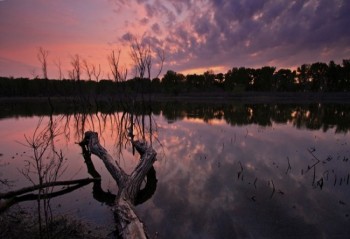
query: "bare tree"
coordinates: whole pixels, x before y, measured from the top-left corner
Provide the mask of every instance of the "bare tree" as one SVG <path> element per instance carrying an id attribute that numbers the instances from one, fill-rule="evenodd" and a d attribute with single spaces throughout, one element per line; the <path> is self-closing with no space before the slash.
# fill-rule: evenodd
<path id="1" fill-rule="evenodd" d="M 163 69 L 163 67 L 165 59 L 165 53 L 163 49 L 161 50 L 157 50 L 157 55 L 159 62 L 159 70 L 157 74 L 154 78 L 158 78 L 160 75 Z"/>
<path id="2" fill-rule="evenodd" d="M 41 64 L 41 65 L 43 76 L 44 79 L 48 79 L 47 70 L 47 61 L 48 53 L 49 53 L 47 49 L 46 51 L 43 47 L 39 47 L 37 57 L 39 61 Z"/>
<path id="3" fill-rule="evenodd" d="M 59 78 L 59 80 L 62 80 L 64 77 L 62 70 L 62 66 L 60 58 L 58 58 L 58 59 L 54 61 L 54 63 L 56 66 L 58 70 Z"/>
<path id="4" fill-rule="evenodd" d="M 120 68 L 119 63 L 121 52 L 119 49 L 117 55 L 113 49 L 111 53 L 108 57 L 108 61 L 110 66 L 111 72 L 113 76 L 113 80 L 116 82 L 121 82 L 126 80 L 127 76 L 127 70 L 126 68 L 122 69 Z"/>
<path id="5" fill-rule="evenodd" d="M 152 62 L 152 58 L 151 53 L 152 53 L 151 49 L 149 45 L 142 45 L 137 39 L 133 39 L 131 43 L 131 47 L 130 55 L 135 65 L 136 76 L 140 77 L 141 79 L 145 77 L 145 74 L 147 74 L 147 78 L 150 79 L 151 74 L 150 69 L 151 71 Z"/>
<path id="6" fill-rule="evenodd" d="M 86 61 L 88 60 L 83 60 L 83 66 L 86 73 L 88 77 L 88 80 L 91 81 L 93 72 L 93 67 Z"/>
<path id="7" fill-rule="evenodd" d="M 57 128 L 57 121 L 54 122 L 50 116 L 48 124 L 43 126 L 43 118 L 40 119 L 36 128 L 32 136 L 30 137 L 25 136 L 26 141 L 25 145 L 33 150 L 33 154 L 29 160 L 25 160 L 26 166 L 20 171 L 26 179 L 30 181 L 34 185 L 38 185 L 37 206 L 38 204 L 38 217 L 40 234 L 40 238 L 42 238 L 42 231 L 43 225 L 48 225 L 52 220 L 52 213 L 50 205 L 50 200 L 44 196 L 53 192 L 53 187 L 43 187 L 44 184 L 49 184 L 56 181 L 62 175 L 66 168 L 64 164 L 65 163 L 62 151 L 58 151 L 55 149 L 54 140 L 60 133 Z"/>
<path id="8" fill-rule="evenodd" d="M 69 76 L 72 80 L 75 80 L 80 81 L 81 73 L 81 63 L 79 54 L 77 54 L 71 57 L 71 65 L 73 68 L 72 70 L 68 72 Z"/>
<path id="9" fill-rule="evenodd" d="M 95 65 L 92 65 L 92 73 L 94 76 L 96 81 L 99 82 L 99 78 L 101 74 L 101 66 L 99 63 L 98 67 L 97 69 Z"/>
<path id="10" fill-rule="evenodd" d="M 35 68 L 34 67 L 31 71 L 32 78 L 34 79 L 38 79 L 39 77 L 39 75 L 37 73 Z"/>
<path id="11" fill-rule="evenodd" d="M 158 50 L 154 52 L 149 44 L 142 43 L 142 41 L 137 40 L 139 39 L 134 38 L 131 42 L 131 44 L 130 49 L 131 47 L 130 54 L 131 58 L 134 63 L 135 66 L 136 76 L 141 78 L 146 78 L 151 79 L 152 60 L 155 56 L 158 58 L 159 62 L 159 71 L 155 77 L 156 79 L 160 75 L 162 70 L 164 61 L 165 59 L 165 55 L 163 50 Z"/>
<path id="12" fill-rule="evenodd" d="M 145 86 L 149 88 L 145 90 L 148 92 L 149 102 L 151 99 L 152 86 L 151 83 L 152 65 L 154 57 L 157 56 L 159 61 L 159 71 L 156 78 L 160 75 L 162 70 L 165 57 L 164 56 L 164 51 L 156 51 L 152 50 L 150 44 L 144 43 L 142 40 L 140 41 L 134 37 L 131 41 L 130 50 L 130 55 L 135 67 L 135 77 L 146 80 L 147 84 L 142 83 L 139 89 L 141 93 L 142 101 L 144 101 Z"/>

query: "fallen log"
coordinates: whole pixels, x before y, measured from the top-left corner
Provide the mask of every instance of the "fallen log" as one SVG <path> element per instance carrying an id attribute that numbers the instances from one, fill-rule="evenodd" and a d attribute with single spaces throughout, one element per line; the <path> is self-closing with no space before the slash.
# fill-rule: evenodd
<path id="1" fill-rule="evenodd" d="M 37 190 L 42 189 L 49 187 L 60 186 L 69 186 L 77 184 L 82 184 L 86 185 L 88 183 L 101 180 L 98 178 L 84 178 L 86 179 L 81 179 L 65 181 L 57 181 L 49 182 L 41 184 L 34 185 L 29 187 L 22 188 L 14 191 L 10 191 L 5 193 L 0 193 L 0 199 L 6 199 L 14 197 L 27 193 Z"/>
<path id="2" fill-rule="evenodd" d="M 2 213 L 13 205 L 22 202 L 27 201 L 38 200 L 38 198 L 47 199 L 57 197 L 69 193 L 90 183 L 100 181 L 97 177 L 92 179 L 88 178 L 86 179 L 82 179 L 67 181 L 60 181 L 45 183 L 41 185 L 36 185 L 29 187 L 23 188 L 18 190 L 0 194 L 0 214 Z M 50 193 L 46 193 L 40 194 L 30 193 L 33 191 L 40 190 L 49 187 L 54 187 L 56 186 L 67 186 L 66 188 L 56 191 Z"/>
<path id="3" fill-rule="evenodd" d="M 84 138 L 79 144 L 87 150 L 101 159 L 109 172 L 115 180 L 118 186 L 119 190 L 112 209 L 115 219 L 118 236 L 122 238 L 148 238 L 145 226 L 135 212 L 134 207 L 137 202 L 137 197 L 143 180 L 152 167 L 156 159 L 156 152 L 152 147 L 143 142 L 131 140 L 133 146 L 141 156 L 140 160 L 138 164 L 130 175 L 124 172 L 124 171 L 108 152 L 107 150 L 103 148 L 99 142 L 98 136 L 97 132 L 87 131 Z"/>

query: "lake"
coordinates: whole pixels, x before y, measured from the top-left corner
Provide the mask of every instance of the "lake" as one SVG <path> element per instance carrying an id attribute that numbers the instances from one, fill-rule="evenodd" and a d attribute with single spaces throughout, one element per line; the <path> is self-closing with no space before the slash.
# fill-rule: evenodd
<path id="1" fill-rule="evenodd" d="M 157 160 L 154 165 L 157 180 L 149 199 L 136 207 L 137 213 L 146 226 L 151 237 L 164 238 L 343 238 L 349 236 L 350 204 L 350 104 L 246 104 L 242 103 L 198 104 L 171 102 L 156 105 L 145 114 L 139 110 L 134 112 L 135 138 L 145 138 L 157 152 Z M 84 132 L 90 130 L 98 132 L 101 143 L 127 173 L 131 173 L 140 158 L 134 153 L 126 136 L 130 113 L 125 114 L 121 109 L 75 112 L 62 106 L 51 112 L 38 104 L 18 103 L 4 107 L 0 121 L 0 181 L 0 190 L 4 192 L 32 185 L 28 177 L 37 180 L 34 172 L 26 170 L 33 157 L 33 148 L 27 146 L 32 138 L 49 127 L 56 133 L 47 149 L 62 153 L 64 160 L 63 172 L 58 180 L 71 180 L 92 177 L 89 173 L 79 143 L 83 138 Z M 107 202 L 95 190 L 92 183 L 71 192 L 52 198 L 50 204 L 54 215 L 70 215 L 87 222 L 113 230 L 113 216 Z M 101 187 L 106 194 L 117 194 L 118 187 L 99 158 L 92 154 L 91 159 L 97 172 L 102 176 Z M 13 206 L 35 211 L 36 201 L 24 201 Z M 50 160 L 51 152 L 46 160 Z"/>

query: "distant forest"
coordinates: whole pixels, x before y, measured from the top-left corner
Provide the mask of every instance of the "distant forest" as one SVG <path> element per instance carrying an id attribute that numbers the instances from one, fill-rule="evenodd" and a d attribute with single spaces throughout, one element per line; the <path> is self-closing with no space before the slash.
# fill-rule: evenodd
<path id="1" fill-rule="evenodd" d="M 294 71 L 287 69 L 278 69 L 268 66 L 256 69 L 242 67 L 238 68 L 234 67 L 225 73 L 220 73 L 216 74 L 212 71 L 207 71 L 202 74 L 192 74 L 184 75 L 171 70 L 167 71 L 165 75 L 161 79 L 157 78 L 152 79 L 139 77 L 121 81 L 105 80 L 83 80 L 79 78 L 56 80 L 52 79 L 0 77 L 0 97 L 43 97 L 47 96 L 68 97 L 80 95 L 91 96 L 105 96 L 123 94 L 136 94 L 163 93 L 177 95 L 182 93 L 199 92 L 290 92 L 350 92 L 350 60 L 343 60 L 341 64 L 336 64 L 333 60 L 327 64 L 319 62 L 311 64 L 303 64 Z"/>

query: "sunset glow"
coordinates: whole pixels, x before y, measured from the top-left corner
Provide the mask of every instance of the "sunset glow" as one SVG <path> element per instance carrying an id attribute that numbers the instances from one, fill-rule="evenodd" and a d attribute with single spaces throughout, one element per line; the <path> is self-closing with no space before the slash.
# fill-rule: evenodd
<path id="1" fill-rule="evenodd" d="M 143 1 L 103 0 L 50 1 L 36 0 L 2 0 L 0 4 L 0 76 L 29 77 L 41 76 L 40 65 L 37 59 L 38 47 L 49 50 L 48 63 L 48 78 L 58 78 L 58 70 L 55 63 L 58 59 L 62 62 L 63 74 L 67 77 L 71 56 L 77 54 L 83 59 L 94 65 L 101 65 L 103 74 L 101 78 L 108 78 L 109 70 L 107 56 L 113 50 L 122 50 L 122 65 L 132 70 L 132 63 L 129 56 L 130 37 L 135 37 L 149 44 L 155 51 L 161 49 L 165 51 L 165 62 L 164 71 L 171 70 L 185 74 L 202 73 L 207 70 L 225 73 L 229 68 L 242 66 L 251 67 L 274 66 L 278 68 L 293 68 L 304 63 L 335 61 L 339 63 L 350 56 L 350 32 L 347 25 L 350 21 L 350 2 L 345 0 L 320 1 L 322 0 L 292 1 L 284 2 L 272 0 L 254 2 L 250 1 L 213 0 L 195 1 L 185 0 L 173 1 L 147 0 Z M 132 72 L 128 77 L 133 77 Z"/>

